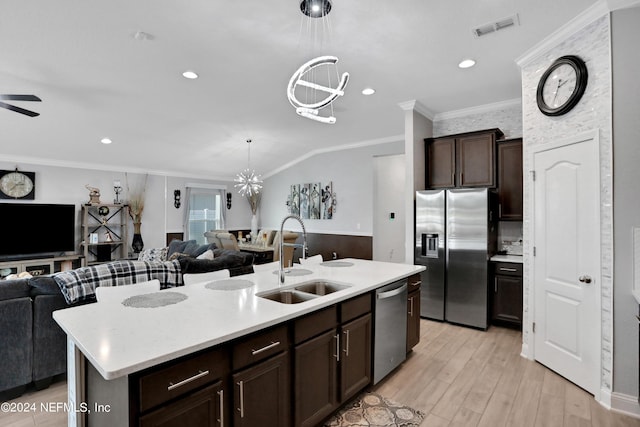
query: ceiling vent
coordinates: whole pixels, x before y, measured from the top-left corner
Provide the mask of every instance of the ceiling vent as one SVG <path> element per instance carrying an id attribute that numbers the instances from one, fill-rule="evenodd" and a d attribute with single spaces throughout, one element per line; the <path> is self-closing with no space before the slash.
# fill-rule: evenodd
<path id="1" fill-rule="evenodd" d="M 494 22 L 482 25 L 472 29 L 472 33 L 473 33 L 475 37 L 479 37 L 498 31 L 514 26 L 519 25 L 519 20 L 517 14 L 498 20 Z"/>

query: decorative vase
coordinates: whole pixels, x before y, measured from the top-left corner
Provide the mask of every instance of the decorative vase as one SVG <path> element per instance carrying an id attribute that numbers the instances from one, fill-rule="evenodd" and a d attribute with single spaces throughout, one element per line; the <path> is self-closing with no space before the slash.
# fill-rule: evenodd
<path id="1" fill-rule="evenodd" d="M 252 239 L 256 239 L 258 231 L 258 223 L 256 214 L 252 214 L 251 223 L 251 235 Z"/>
<path id="2" fill-rule="evenodd" d="M 142 239 L 140 231 L 141 223 L 134 223 L 134 231 L 132 244 L 132 248 L 135 253 L 137 253 L 141 252 L 144 246 L 143 239 Z"/>

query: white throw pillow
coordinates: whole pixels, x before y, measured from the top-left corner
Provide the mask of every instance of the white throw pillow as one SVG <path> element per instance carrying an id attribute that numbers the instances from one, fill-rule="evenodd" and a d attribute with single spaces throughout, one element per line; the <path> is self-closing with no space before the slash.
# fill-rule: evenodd
<path id="1" fill-rule="evenodd" d="M 210 249 L 195 258 L 198 259 L 202 259 L 213 260 L 214 258 L 214 254 L 212 250 Z"/>

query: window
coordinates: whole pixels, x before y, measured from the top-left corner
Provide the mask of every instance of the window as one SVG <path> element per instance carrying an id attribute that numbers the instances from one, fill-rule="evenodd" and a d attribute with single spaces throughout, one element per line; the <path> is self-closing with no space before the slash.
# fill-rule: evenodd
<path id="1" fill-rule="evenodd" d="M 185 226 L 186 234 L 186 240 L 195 240 L 200 244 L 206 244 L 206 239 L 204 235 L 206 231 L 224 229 L 224 206 L 223 201 L 225 190 L 219 189 L 193 188 L 187 188 L 188 199 L 188 203 L 186 207 L 187 219 Z"/>

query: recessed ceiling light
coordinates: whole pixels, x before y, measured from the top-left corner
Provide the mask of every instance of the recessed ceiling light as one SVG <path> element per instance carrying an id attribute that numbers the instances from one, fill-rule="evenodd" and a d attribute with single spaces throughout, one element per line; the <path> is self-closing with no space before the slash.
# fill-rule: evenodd
<path id="1" fill-rule="evenodd" d="M 101 143 L 106 144 L 111 144 L 112 142 L 113 141 L 109 138 L 102 138 L 100 141 Z"/>
<path id="2" fill-rule="evenodd" d="M 192 71 L 186 71 L 182 73 L 183 76 L 188 79 L 197 79 L 199 75 Z"/>
<path id="3" fill-rule="evenodd" d="M 363 89 L 362 92 L 363 95 L 371 95 L 375 93 L 375 89 L 371 88 L 368 87 L 368 88 Z"/>
<path id="4" fill-rule="evenodd" d="M 476 62 L 472 59 L 464 59 L 458 64 L 459 68 L 469 68 L 475 65 Z"/>

